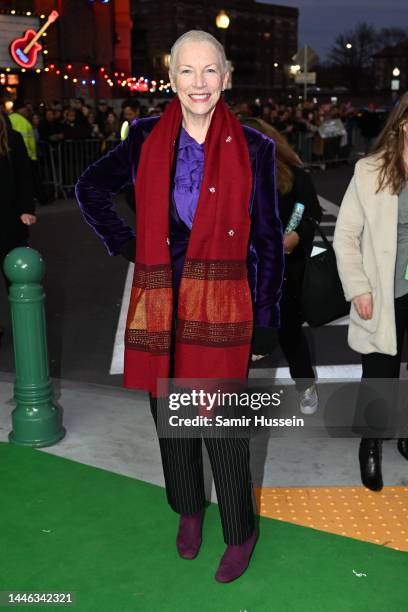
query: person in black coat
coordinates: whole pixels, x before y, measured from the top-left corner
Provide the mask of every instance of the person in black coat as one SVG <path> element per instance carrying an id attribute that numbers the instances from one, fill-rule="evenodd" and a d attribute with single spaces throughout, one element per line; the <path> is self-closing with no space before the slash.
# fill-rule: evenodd
<path id="1" fill-rule="evenodd" d="M 11 128 L 6 116 L 0 111 L 0 190 L 1 195 L 0 238 L 0 264 L 3 275 L 3 261 L 7 254 L 13 249 L 20 246 L 28 246 L 28 227 L 36 222 L 34 204 L 32 171 L 30 162 L 22 136 Z M 5 278 L 7 287 L 9 282 Z"/>
<path id="2" fill-rule="evenodd" d="M 301 292 L 306 262 L 312 251 L 315 231 L 315 222 L 320 223 L 322 213 L 316 192 L 309 174 L 303 169 L 301 161 L 282 135 L 264 121 L 257 118 L 249 118 L 242 122 L 264 133 L 276 143 L 278 200 L 280 217 L 283 227 L 286 228 L 296 203 L 301 203 L 305 207 L 301 221 L 296 230 L 284 234 L 285 262 L 285 276 L 281 304 L 281 326 L 278 333 L 278 341 L 287 360 L 291 376 L 299 393 L 300 409 L 305 414 L 311 414 L 317 410 L 318 400 L 315 385 L 315 377 L 308 343 L 302 327 L 304 321 L 301 306 Z M 253 355 L 254 361 L 273 351 L 273 342 L 269 342 L 268 333 L 254 338 Z"/>

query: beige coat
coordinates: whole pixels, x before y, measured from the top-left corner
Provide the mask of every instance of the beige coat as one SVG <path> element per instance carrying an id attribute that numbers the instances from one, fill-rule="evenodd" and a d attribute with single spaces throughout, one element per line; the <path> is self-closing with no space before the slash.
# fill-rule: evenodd
<path id="1" fill-rule="evenodd" d="M 355 172 L 342 202 L 336 225 L 333 245 L 335 250 L 339 272 L 345 295 L 348 300 L 367 292 L 373 293 L 373 316 L 369 321 L 360 318 L 352 303 L 351 307 L 348 341 L 351 348 L 363 354 L 379 352 L 391 355 L 396 355 L 396 338 L 394 304 L 394 281 L 397 245 L 398 205 L 398 195 L 392 195 L 388 189 L 377 193 L 378 163 L 375 157 L 361 159 L 356 165 Z"/>

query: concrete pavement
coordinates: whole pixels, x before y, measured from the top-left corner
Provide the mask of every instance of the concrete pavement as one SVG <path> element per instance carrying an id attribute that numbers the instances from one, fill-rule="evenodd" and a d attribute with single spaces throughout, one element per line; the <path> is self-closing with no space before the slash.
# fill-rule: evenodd
<path id="1" fill-rule="evenodd" d="M 63 409 L 63 422 L 68 434 L 57 444 L 42 451 L 158 485 L 164 485 L 161 467 L 159 448 L 146 394 L 108 386 L 56 379 L 54 386 L 56 400 Z M 357 456 L 358 439 L 320 439 L 269 438 L 259 435 L 252 442 L 252 471 L 255 485 L 267 487 L 338 486 L 361 486 Z M 408 464 L 397 451 L 395 441 L 385 441 L 383 456 L 383 476 L 386 485 L 408 485 Z M 11 413 L 13 409 L 13 375 L 0 372 L 0 441 L 6 441 L 11 428 Z M 206 474 L 207 490 L 215 500 L 208 463 L 206 459 Z M 259 480 L 261 473 L 263 480 Z"/>

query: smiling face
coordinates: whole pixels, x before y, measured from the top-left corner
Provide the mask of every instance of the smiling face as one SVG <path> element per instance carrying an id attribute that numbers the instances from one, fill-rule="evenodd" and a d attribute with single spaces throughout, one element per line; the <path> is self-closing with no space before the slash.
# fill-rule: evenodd
<path id="1" fill-rule="evenodd" d="M 181 45 L 176 54 L 174 72 L 170 72 L 170 79 L 173 89 L 177 92 L 183 111 L 184 117 L 194 119 L 211 115 L 228 80 L 228 73 L 224 73 L 219 54 L 215 46 L 208 42 L 196 42 L 188 41 Z"/>

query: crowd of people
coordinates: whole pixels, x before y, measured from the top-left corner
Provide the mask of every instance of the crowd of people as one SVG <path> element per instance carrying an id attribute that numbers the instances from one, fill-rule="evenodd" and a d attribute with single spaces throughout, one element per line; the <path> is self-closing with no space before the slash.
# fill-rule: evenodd
<path id="1" fill-rule="evenodd" d="M 319 154 L 319 143 L 326 137 L 339 137 L 341 148 L 351 148 L 353 144 L 353 133 L 358 129 L 364 141 L 364 152 L 368 151 L 374 139 L 379 133 L 385 122 L 386 112 L 370 104 L 365 108 L 354 107 L 351 102 L 329 102 L 319 103 L 315 99 L 296 102 L 282 102 L 269 99 L 263 102 L 258 99 L 253 102 L 236 103 L 232 101 L 228 103 L 231 112 L 241 119 L 252 117 L 260 118 L 285 136 L 290 145 L 295 148 L 304 161 L 310 161 L 312 154 Z M 36 141 L 55 143 L 65 140 L 92 139 L 109 140 L 121 140 L 121 127 L 126 122 L 131 123 L 135 118 L 162 115 L 169 102 L 165 100 L 153 105 L 131 98 L 122 102 L 120 109 L 105 99 L 100 99 L 94 104 L 79 97 L 74 99 L 56 100 L 49 104 L 15 101 L 13 107 L 13 112 L 21 114 L 31 123 Z"/>
<path id="2" fill-rule="evenodd" d="M 131 122 L 140 116 L 140 103 L 135 99 L 126 100 L 122 105 L 120 113 L 115 112 L 114 108 L 108 104 L 107 100 L 102 99 L 98 101 L 95 108 L 91 104 L 87 104 L 82 98 L 76 98 L 65 104 L 56 101 L 48 106 L 42 105 L 34 110 L 31 104 L 26 104 L 25 111 L 30 118 L 35 129 L 37 139 L 46 142 L 58 142 L 64 140 L 93 139 L 121 140 L 121 127 L 124 121 Z"/>

